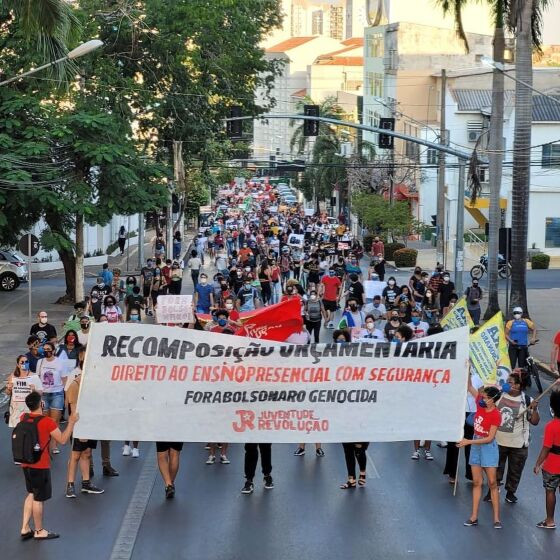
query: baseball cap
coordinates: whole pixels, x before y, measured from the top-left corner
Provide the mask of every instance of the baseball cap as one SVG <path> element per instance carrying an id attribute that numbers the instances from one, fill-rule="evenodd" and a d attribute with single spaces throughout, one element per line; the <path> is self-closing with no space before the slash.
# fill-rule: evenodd
<path id="1" fill-rule="evenodd" d="M 523 313 L 523 311 L 522 307 L 518 307 L 520 306 L 513 308 L 513 313 Z"/>

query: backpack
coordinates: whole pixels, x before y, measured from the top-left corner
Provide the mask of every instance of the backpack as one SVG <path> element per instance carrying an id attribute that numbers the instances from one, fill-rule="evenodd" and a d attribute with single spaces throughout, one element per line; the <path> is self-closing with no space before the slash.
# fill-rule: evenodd
<path id="1" fill-rule="evenodd" d="M 19 464 L 36 464 L 40 459 L 45 447 L 41 448 L 39 442 L 38 423 L 44 416 L 38 416 L 32 417 L 28 414 L 25 414 L 22 420 L 14 428 L 12 434 L 12 451 L 14 463 Z"/>

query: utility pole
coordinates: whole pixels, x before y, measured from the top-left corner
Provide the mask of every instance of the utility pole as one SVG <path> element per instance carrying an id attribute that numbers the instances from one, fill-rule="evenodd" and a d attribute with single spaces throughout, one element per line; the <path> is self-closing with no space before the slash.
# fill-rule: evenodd
<path id="1" fill-rule="evenodd" d="M 456 238 L 455 245 L 455 254 L 454 281 L 457 294 L 462 294 L 463 290 L 464 245 L 464 206 L 466 175 L 466 168 L 467 160 L 459 157 L 459 174 L 457 194 Z"/>
<path id="2" fill-rule="evenodd" d="M 394 199 L 394 176 L 395 168 L 394 149 L 390 149 L 390 164 L 389 171 L 390 175 L 389 180 L 390 180 L 389 201 L 392 206 Z M 391 98 L 390 103 L 390 107 L 391 117 L 396 120 L 396 100 L 393 98 Z"/>
<path id="3" fill-rule="evenodd" d="M 138 221 L 139 225 L 138 230 L 138 270 L 142 269 L 144 265 L 144 248 L 145 226 L 145 216 L 143 212 L 138 214 Z"/>
<path id="4" fill-rule="evenodd" d="M 436 239 L 437 243 L 436 250 L 436 263 L 443 263 L 446 261 L 445 248 L 445 177 L 445 152 L 440 151 L 438 155 L 438 174 L 436 224 Z M 446 133 L 446 70 L 442 69 L 441 73 L 440 126 L 440 137 L 439 142 L 442 146 L 447 144 Z"/>

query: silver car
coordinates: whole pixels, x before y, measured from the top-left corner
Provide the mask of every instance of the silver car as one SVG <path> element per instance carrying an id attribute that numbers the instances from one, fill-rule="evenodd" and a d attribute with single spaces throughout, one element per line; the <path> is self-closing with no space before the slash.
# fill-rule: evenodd
<path id="1" fill-rule="evenodd" d="M 0 252 L 0 291 L 10 291 L 14 290 L 19 286 L 21 282 L 27 282 L 28 278 L 28 273 L 27 266 L 24 260 L 16 253 L 10 250 L 2 249 Z"/>

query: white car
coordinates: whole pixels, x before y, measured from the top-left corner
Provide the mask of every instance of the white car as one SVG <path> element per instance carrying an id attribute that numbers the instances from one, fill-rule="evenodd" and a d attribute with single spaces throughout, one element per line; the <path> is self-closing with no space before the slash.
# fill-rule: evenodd
<path id="1" fill-rule="evenodd" d="M 0 252 L 0 291 L 13 291 L 23 282 L 27 282 L 28 278 L 28 271 L 25 261 L 16 253 L 10 250 L 2 249 Z"/>

